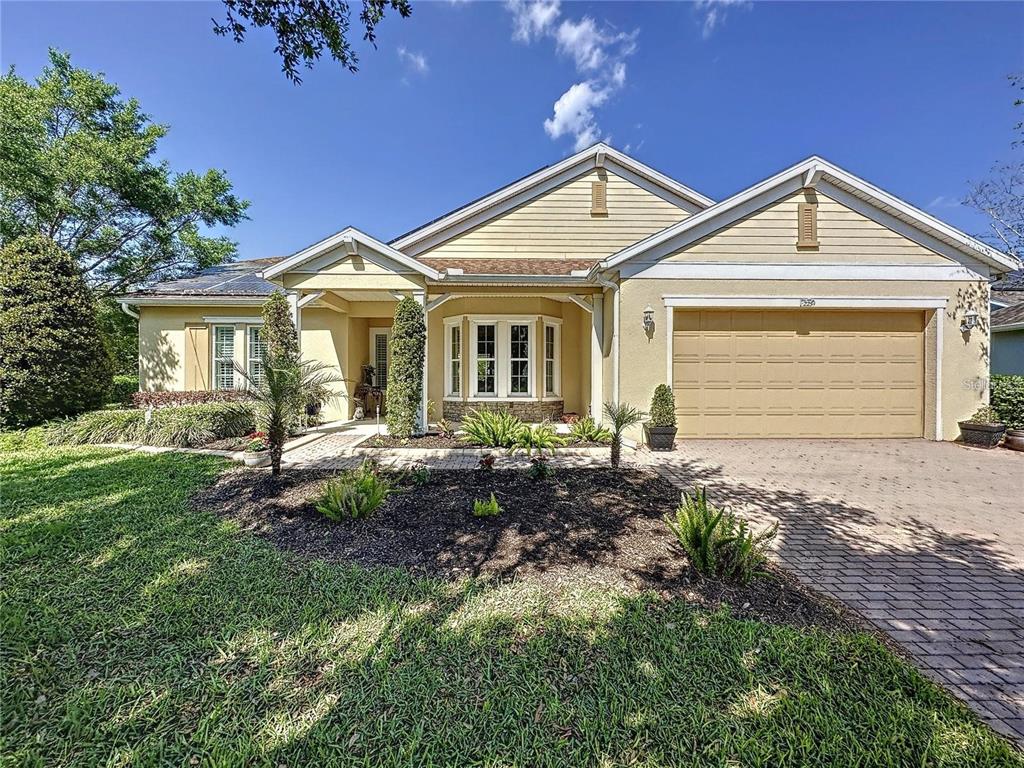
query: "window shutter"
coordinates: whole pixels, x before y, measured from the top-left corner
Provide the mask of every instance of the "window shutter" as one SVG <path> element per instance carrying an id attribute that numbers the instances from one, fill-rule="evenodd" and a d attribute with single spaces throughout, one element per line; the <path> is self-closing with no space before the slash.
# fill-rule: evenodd
<path id="1" fill-rule="evenodd" d="M 798 236 L 797 247 L 819 247 L 817 235 L 817 205 L 813 203 L 798 203 Z"/>
<path id="2" fill-rule="evenodd" d="M 591 215 L 607 215 L 608 211 L 607 206 L 607 183 L 603 181 L 595 181 L 591 183 L 591 199 Z"/>

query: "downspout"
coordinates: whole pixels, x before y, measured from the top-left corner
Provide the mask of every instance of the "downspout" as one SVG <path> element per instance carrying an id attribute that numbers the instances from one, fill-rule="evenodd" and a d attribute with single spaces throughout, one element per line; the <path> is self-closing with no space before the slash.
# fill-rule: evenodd
<path id="1" fill-rule="evenodd" d="M 127 302 L 120 302 L 120 306 L 123 312 L 137 321 L 140 319 L 140 315 L 136 311 L 132 310 Z"/>
<path id="2" fill-rule="evenodd" d="M 611 349 L 612 359 L 612 402 L 619 403 L 619 341 L 620 319 L 620 299 L 619 286 L 616 282 L 600 276 L 594 276 L 595 283 L 613 292 L 613 315 Z"/>

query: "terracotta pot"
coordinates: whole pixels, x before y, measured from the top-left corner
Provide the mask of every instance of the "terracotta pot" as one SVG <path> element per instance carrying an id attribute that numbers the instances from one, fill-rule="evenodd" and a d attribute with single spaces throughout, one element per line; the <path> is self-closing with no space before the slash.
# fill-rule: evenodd
<path id="1" fill-rule="evenodd" d="M 1006 432 L 1003 445 L 1007 448 L 1018 451 L 1024 451 L 1024 429 L 1011 429 Z"/>
<path id="2" fill-rule="evenodd" d="M 669 451 L 673 450 L 675 437 L 677 433 L 677 427 L 656 427 L 648 424 L 644 424 L 644 429 L 647 443 L 650 449 L 656 451 Z"/>
<path id="3" fill-rule="evenodd" d="M 1001 440 L 1005 431 L 1005 424 L 999 423 L 976 423 L 961 421 L 959 425 L 964 444 L 976 447 L 993 448 L 997 446 Z"/>

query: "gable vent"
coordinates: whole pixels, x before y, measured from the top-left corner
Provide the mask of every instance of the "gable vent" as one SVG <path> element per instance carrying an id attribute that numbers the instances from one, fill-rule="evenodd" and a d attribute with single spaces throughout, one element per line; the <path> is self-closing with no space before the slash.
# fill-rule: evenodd
<path id="1" fill-rule="evenodd" d="M 591 183 L 591 215 L 605 216 L 608 214 L 607 203 L 607 182 L 603 181 L 595 181 Z"/>
<path id="2" fill-rule="evenodd" d="M 819 245 L 817 234 L 817 203 L 798 203 L 798 235 L 797 248 L 817 248 Z"/>

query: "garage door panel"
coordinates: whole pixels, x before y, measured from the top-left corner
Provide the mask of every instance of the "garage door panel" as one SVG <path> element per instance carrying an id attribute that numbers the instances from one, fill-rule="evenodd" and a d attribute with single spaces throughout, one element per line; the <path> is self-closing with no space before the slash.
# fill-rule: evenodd
<path id="1" fill-rule="evenodd" d="M 673 377 L 680 431 L 682 436 L 737 437 L 792 436 L 796 437 L 919 436 L 923 433 L 924 387 L 924 313 L 914 312 L 676 310 L 673 322 Z"/>

